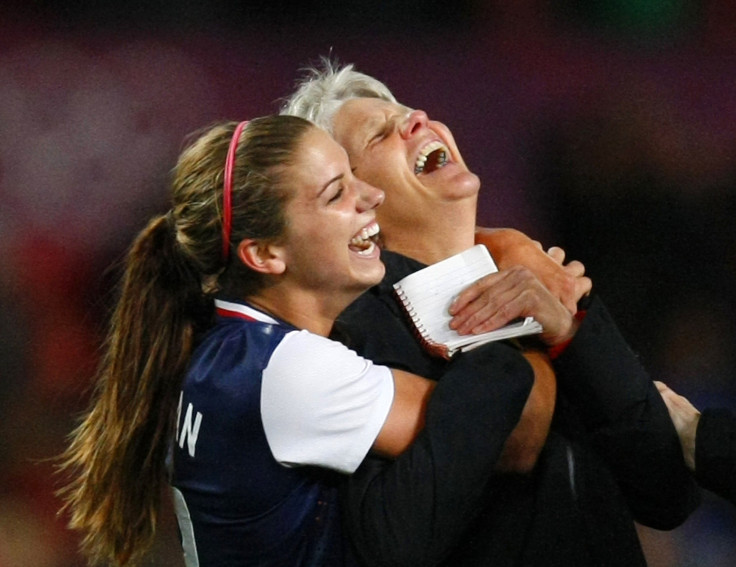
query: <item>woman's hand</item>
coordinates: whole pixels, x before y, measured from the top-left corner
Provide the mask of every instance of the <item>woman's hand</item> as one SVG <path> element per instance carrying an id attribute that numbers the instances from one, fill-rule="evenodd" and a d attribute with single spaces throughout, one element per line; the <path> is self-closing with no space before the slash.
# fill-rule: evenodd
<path id="1" fill-rule="evenodd" d="M 663 383 L 655 380 L 655 384 L 666 405 L 672 421 L 678 434 L 683 450 L 683 454 L 687 467 L 694 471 L 695 467 L 695 452 L 697 428 L 701 413 L 684 397 L 676 393 Z"/>
<path id="2" fill-rule="evenodd" d="M 542 325 L 543 331 L 539 337 L 549 347 L 569 341 L 577 331 L 578 323 L 571 312 L 544 286 L 531 270 L 522 266 L 516 266 L 511 268 L 485 276 L 461 292 L 450 307 L 450 313 L 453 317 L 449 326 L 461 334 L 477 334 L 500 328 L 518 318 L 532 316 Z"/>
<path id="3" fill-rule="evenodd" d="M 520 265 L 530 269 L 550 292 L 574 315 L 577 311 L 577 303 L 583 297 L 589 294 L 592 288 L 592 282 L 585 274 L 585 267 L 580 261 L 572 261 L 565 265 L 565 251 L 558 247 L 553 247 L 545 254 L 541 244 L 517 230 L 505 228 L 493 229 L 480 227 L 476 229 L 476 243 L 483 244 L 488 248 L 499 270 L 503 270 Z"/>

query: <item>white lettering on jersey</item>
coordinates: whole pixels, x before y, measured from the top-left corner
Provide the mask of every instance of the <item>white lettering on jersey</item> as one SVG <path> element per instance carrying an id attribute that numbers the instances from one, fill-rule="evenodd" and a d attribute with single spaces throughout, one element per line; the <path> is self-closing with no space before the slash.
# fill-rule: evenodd
<path id="1" fill-rule="evenodd" d="M 203 416 L 200 412 L 196 412 L 196 416 L 192 423 L 192 416 L 194 409 L 192 403 L 188 404 L 187 410 L 181 428 L 181 435 L 179 427 L 182 405 L 183 392 L 180 396 L 177 412 L 177 429 L 176 434 L 178 441 L 179 447 L 183 449 L 185 441 L 187 444 L 187 449 L 190 457 L 195 457 L 195 452 L 197 439 Z"/>

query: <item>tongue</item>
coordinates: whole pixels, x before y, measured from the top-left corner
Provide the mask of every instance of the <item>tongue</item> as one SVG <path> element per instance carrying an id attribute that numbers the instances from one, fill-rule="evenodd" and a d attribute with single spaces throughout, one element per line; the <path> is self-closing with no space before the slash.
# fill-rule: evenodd
<path id="1" fill-rule="evenodd" d="M 444 150 L 439 149 L 432 152 L 427 156 L 427 160 L 424 167 L 423 173 L 429 174 L 435 171 L 440 168 L 441 157 Z"/>

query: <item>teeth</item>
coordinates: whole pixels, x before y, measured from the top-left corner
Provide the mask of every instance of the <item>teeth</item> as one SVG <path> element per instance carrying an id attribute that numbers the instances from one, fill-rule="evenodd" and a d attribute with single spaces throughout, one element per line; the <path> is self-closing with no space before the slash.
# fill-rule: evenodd
<path id="1" fill-rule="evenodd" d="M 359 256 L 360 255 L 370 255 L 373 251 L 375 247 L 375 243 L 371 242 L 373 241 L 368 241 L 368 246 L 365 248 L 358 251 Z"/>
<path id="2" fill-rule="evenodd" d="M 372 224 L 362 229 L 359 234 L 358 234 L 351 239 L 350 244 L 353 246 L 364 249 L 360 252 L 366 253 L 366 250 L 371 251 L 374 245 L 373 242 L 368 239 L 376 235 L 380 232 L 380 226 L 376 223 L 372 223 Z"/>
<path id="3" fill-rule="evenodd" d="M 440 141 L 433 141 L 422 148 L 415 164 L 415 174 L 419 174 L 423 172 L 429 155 L 436 150 L 442 150 L 443 154 L 438 161 L 439 168 L 446 163 L 449 152 L 448 148 Z"/>

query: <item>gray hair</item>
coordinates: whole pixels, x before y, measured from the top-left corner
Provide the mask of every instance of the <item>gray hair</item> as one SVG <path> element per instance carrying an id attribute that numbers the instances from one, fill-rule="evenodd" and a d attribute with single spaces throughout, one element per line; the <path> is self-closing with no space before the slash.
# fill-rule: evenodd
<path id="1" fill-rule="evenodd" d="M 323 56 L 321 69 L 315 66 L 304 69 L 306 75 L 297 82 L 297 88 L 291 96 L 285 99 L 279 114 L 295 115 L 309 120 L 330 133 L 333 129 L 332 121 L 335 114 L 344 102 L 353 98 L 377 98 L 396 103 L 395 97 L 384 83 L 370 76 L 354 70 L 354 64 L 349 64 L 342 67 Z"/>

